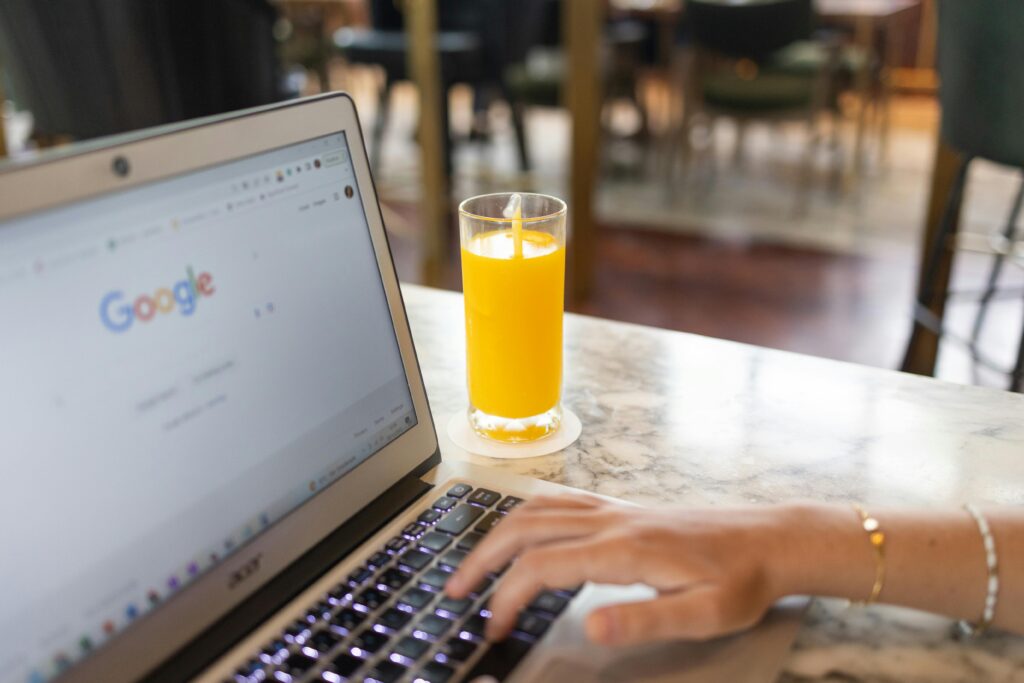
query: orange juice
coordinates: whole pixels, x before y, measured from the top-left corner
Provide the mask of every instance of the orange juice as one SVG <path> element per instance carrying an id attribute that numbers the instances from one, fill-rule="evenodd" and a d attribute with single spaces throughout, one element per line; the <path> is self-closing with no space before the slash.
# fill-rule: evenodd
<path id="1" fill-rule="evenodd" d="M 467 367 L 470 402 L 474 408 L 493 416 L 517 419 L 541 415 L 559 403 L 562 375 L 562 333 L 565 250 L 551 234 L 522 228 L 519 245 L 512 230 L 485 232 L 468 239 L 461 250 L 467 338 Z M 546 432 L 537 427 L 538 435 L 531 435 L 528 429 L 517 438 L 524 441 Z"/>

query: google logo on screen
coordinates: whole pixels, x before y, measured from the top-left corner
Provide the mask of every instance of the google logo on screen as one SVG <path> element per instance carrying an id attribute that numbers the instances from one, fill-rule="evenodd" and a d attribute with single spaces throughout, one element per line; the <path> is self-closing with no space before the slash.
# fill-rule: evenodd
<path id="1" fill-rule="evenodd" d="M 194 312 L 199 299 L 211 297 L 215 292 L 212 274 L 204 272 L 196 276 L 191 265 L 186 270 L 186 277 L 169 288 L 163 287 L 156 290 L 152 295 L 143 294 L 129 302 L 122 290 L 109 291 L 100 302 L 99 312 L 102 323 L 113 332 L 119 333 L 129 330 L 135 321 L 148 322 L 159 314 L 168 314 L 177 309 L 182 316 L 191 316 Z"/>

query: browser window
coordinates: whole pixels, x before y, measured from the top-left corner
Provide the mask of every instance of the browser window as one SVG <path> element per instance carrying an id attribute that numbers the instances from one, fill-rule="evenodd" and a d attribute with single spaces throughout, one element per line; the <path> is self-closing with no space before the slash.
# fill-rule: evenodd
<path id="1" fill-rule="evenodd" d="M 0 411 L 4 425 L 0 432 L 0 586 L 0 680 L 45 681 L 187 587 L 191 581 L 414 425 L 415 413 L 344 134 L 337 134 L 194 173 L 0 224 Z"/>

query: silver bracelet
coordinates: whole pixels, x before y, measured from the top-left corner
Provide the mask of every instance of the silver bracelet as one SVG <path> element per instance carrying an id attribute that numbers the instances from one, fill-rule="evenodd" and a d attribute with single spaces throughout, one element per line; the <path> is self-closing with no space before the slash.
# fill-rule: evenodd
<path id="1" fill-rule="evenodd" d="M 980 620 L 976 626 L 964 620 L 958 621 L 958 628 L 961 636 L 968 637 L 973 637 L 981 634 L 990 626 L 994 619 L 999 593 L 998 558 L 994 538 L 987 520 L 973 504 L 965 504 L 964 508 L 973 518 L 977 524 L 984 546 L 987 571 L 987 589 L 983 612 Z"/>

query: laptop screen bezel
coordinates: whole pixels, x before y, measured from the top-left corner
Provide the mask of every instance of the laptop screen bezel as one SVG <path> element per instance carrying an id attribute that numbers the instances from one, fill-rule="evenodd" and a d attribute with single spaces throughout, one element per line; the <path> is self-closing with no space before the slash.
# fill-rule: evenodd
<path id="1" fill-rule="evenodd" d="M 330 94 L 147 131 L 114 140 L 27 163 L 9 165 L 0 171 L 0 242 L 2 246 L 4 222 L 10 218 L 159 181 L 331 134 L 345 133 L 417 419 L 412 428 L 238 550 L 171 599 L 69 669 L 60 679 L 70 681 L 104 680 L 111 683 L 134 680 L 147 673 L 225 615 L 352 516 L 408 474 L 428 464 L 438 451 L 436 435 L 384 228 L 383 221 L 354 104 L 346 93 Z M 115 172 L 114 158 L 126 158 L 132 171 L 124 178 Z"/>

